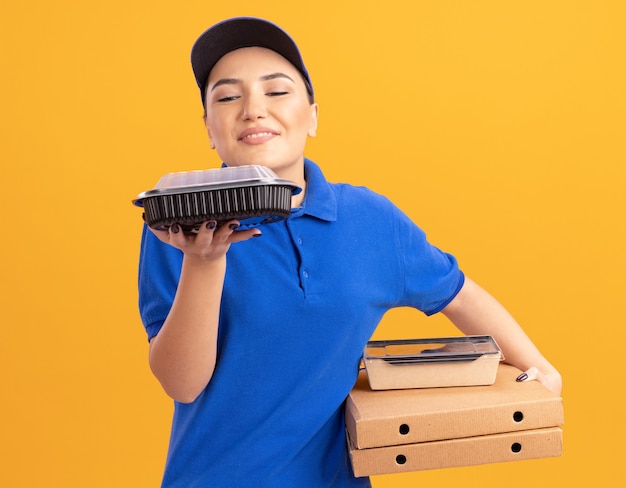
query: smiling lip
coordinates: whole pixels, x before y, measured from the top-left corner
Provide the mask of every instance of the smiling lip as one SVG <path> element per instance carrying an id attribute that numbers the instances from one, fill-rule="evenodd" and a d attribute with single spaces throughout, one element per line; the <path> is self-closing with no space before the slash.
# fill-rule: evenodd
<path id="1" fill-rule="evenodd" d="M 238 138 L 239 141 L 248 144 L 260 144 L 274 138 L 279 135 L 277 131 L 264 127 L 254 127 L 242 131 Z"/>

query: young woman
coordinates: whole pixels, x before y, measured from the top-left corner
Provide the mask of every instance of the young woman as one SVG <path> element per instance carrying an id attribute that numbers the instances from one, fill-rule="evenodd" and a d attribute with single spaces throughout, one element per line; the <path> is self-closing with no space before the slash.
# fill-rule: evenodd
<path id="1" fill-rule="evenodd" d="M 307 138 L 315 136 L 319 112 L 308 73 L 293 40 L 278 26 L 257 18 L 232 18 L 204 31 L 192 49 L 192 65 L 205 107 L 205 124 L 212 146 L 227 166 L 260 164 L 271 168 L 279 177 L 293 181 L 304 190 L 293 198 L 291 215 L 284 221 L 240 231 L 236 220 L 218 227 L 214 221 L 205 222 L 197 234 L 188 236 L 175 224 L 167 232 L 144 229 L 139 270 L 140 312 L 150 340 L 150 366 L 166 391 L 176 403 L 163 487 L 370 487 L 369 479 L 353 477 L 347 454 L 342 405 L 355 381 L 363 348 L 386 311 L 393 307 L 412 306 L 429 315 L 442 312 L 465 334 L 492 334 L 510 363 L 526 372 L 522 379 L 539 381 L 555 392 L 561 392 L 561 378 L 502 305 L 461 272 L 455 258 L 429 244 L 422 230 L 388 200 L 362 187 L 328 183 L 317 165 L 303 156 Z"/>

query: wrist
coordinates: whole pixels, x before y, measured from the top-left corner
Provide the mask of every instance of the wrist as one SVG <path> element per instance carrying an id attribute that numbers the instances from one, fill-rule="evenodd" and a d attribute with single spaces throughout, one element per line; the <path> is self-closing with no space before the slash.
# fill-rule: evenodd
<path id="1" fill-rule="evenodd" d="M 216 255 L 200 255 L 188 253 L 185 253 L 183 258 L 182 269 L 188 271 L 217 272 L 225 269 L 226 263 L 226 256 L 225 254 L 214 256 Z"/>

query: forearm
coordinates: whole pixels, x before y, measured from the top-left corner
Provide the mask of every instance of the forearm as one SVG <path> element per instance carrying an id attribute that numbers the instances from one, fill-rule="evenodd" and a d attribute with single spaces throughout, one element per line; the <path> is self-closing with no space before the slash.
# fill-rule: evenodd
<path id="1" fill-rule="evenodd" d="M 491 295 L 467 277 L 465 285 L 457 296 L 442 312 L 466 335 L 492 335 L 500 347 L 505 357 L 505 361 L 521 370 L 525 371 L 531 367 L 536 367 L 545 374 L 559 373 L 540 352 L 509 312 Z"/>
<path id="2" fill-rule="evenodd" d="M 150 367 L 168 395 L 178 401 L 187 403 L 193 401 L 210 381 L 215 367 L 220 304 L 226 265 L 226 257 L 217 260 L 200 262 L 185 257 L 175 298 L 167 318 L 158 335 L 153 338 L 150 344 Z"/>

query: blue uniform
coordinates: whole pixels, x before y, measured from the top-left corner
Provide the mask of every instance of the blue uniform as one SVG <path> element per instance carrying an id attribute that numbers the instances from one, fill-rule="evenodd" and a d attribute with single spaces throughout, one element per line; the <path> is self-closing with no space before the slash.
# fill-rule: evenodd
<path id="1" fill-rule="evenodd" d="M 284 221 L 262 226 L 262 237 L 231 245 L 227 255 L 227 267 L 221 306 L 216 370 L 209 384 L 192 404 L 176 403 L 163 487 L 289 487 L 310 488 L 370 486 L 367 478 L 354 478 L 347 455 L 342 403 L 355 383 L 362 351 L 385 312 L 394 307 L 411 306 L 429 315 L 442 310 L 462 288 L 464 277 L 454 257 L 428 244 L 424 233 L 389 200 L 365 188 L 327 182 L 317 164 L 305 160 L 307 187 L 304 203 Z M 150 338 L 157 334 L 172 306 L 183 255 L 144 229 L 139 270 L 140 313 Z"/>

